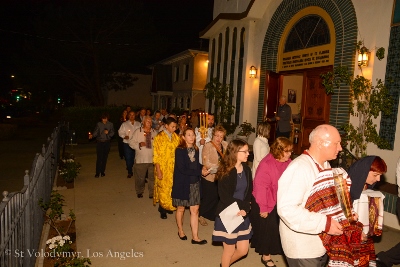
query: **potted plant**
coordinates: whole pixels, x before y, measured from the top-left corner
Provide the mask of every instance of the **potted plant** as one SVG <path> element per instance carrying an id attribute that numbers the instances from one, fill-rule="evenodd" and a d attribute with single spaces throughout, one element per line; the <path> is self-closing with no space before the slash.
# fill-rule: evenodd
<path id="1" fill-rule="evenodd" d="M 67 155 L 60 161 L 59 166 L 59 175 L 63 178 L 66 183 L 72 183 L 79 173 L 81 165 L 79 162 L 76 162 L 74 157 L 72 154 L 68 154 L 70 155 Z"/>
<path id="2" fill-rule="evenodd" d="M 226 131 L 226 141 L 229 142 L 233 139 L 233 135 L 238 125 L 236 123 L 232 122 L 224 122 L 220 124 L 224 127 L 224 128 Z"/>
<path id="3" fill-rule="evenodd" d="M 246 121 L 241 124 L 238 126 L 242 129 L 237 133 L 236 138 L 238 138 L 243 139 L 247 141 L 249 136 L 251 133 L 255 133 L 255 129 L 252 125 L 252 124 Z"/>

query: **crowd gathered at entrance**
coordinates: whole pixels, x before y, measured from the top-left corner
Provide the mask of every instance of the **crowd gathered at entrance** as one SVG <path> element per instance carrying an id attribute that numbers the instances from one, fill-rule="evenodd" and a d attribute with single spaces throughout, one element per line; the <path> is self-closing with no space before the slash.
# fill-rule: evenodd
<path id="1" fill-rule="evenodd" d="M 251 247 L 261 255 L 261 264 L 265 266 L 275 266 L 273 255 L 284 255 L 289 266 L 299 267 L 326 266 L 388 266 L 399 263 L 400 243 L 390 251 L 379 253 L 382 260 L 376 258 L 372 236 L 382 234 L 383 212 L 383 194 L 371 189 L 387 170 L 386 163 L 378 156 L 368 156 L 356 161 L 347 171 L 341 168 L 331 168 L 329 161 L 335 159 L 341 150 L 341 136 L 335 127 L 325 124 L 317 126 L 309 135 L 310 147 L 301 154 L 294 158 L 292 154 L 294 145 L 289 138 L 291 112 L 285 97 L 281 97 L 278 112 L 274 118 L 267 118 L 257 125 L 256 138 L 252 147 L 243 139 L 226 140 L 226 130 L 219 124 L 215 125 L 214 115 L 200 116 L 198 110 L 179 116 L 168 113 L 166 109 L 153 112 L 145 108 L 135 111 L 128 108 L 122 113 L 117 130 L 110 121 L 107 114 L 103 114 L 94 131 L 88 137 L 96 139 L 97 155 L 95 178 L 106 176 L 106 166 L 111 139 L 115 136 L 118 140 L 119 157 L 125 161 L 128 178 L 134 178 L 136 198 L 143 198 L 146 182 L 149 197 L 157 207 L 162 220 L 168 219 L 168 215 L 174 213 L 177 227 L 177 237 L 183 241 L 188 239 L 183 229 L 183 218 L 187 208 L 190 213 L 191 243 L 195 245 L 205 245 L 209 242 L 221 242 L 223 246 L 220 266 L 226 267 L 243 258 Z M 214 226 L 211 240 L 199 238 L 210 234 L 201 231 L 201 225 L 205 226 L 212 222 Z M 276 140 L 270 140 L 271 121 L 277 121 Z M 251 167 L 247 162 L 251 152 L 255 156 Z"/>

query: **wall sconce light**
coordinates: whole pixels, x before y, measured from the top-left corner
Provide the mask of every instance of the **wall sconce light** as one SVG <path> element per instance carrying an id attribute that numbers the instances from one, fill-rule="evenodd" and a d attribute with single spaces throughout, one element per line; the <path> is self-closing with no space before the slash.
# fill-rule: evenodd
<path id="1" fill-rule="evenodd" d="M 250 78 L 256 78 L 257 76 L 257 69 L 253 66 L 250 67 L 249 75 L 250 73 Z"/>
<path id="2" fill-rule="evenodd" d="M 360 68 L 363 67 L 367 67 L 368 65 L 370 54 L 370 53 L 366 47 L 364 46 L 360 48 L 358 52 L 358 65 Z"/>

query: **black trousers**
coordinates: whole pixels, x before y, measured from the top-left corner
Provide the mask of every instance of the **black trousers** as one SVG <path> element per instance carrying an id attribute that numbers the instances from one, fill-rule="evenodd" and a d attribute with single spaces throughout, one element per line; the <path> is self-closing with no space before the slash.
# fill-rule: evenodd
<path id="1" fill-rule="evenodd" d="M 387 251 L 378 252 L 377 257 L 382 262 L 388 267 L 390 267 L 394 265 L 395 264 L 400 264 L 400 242 Z M 400 221 L 400 198 L 397 198 L 397 215 Z"/>
<path id="2" fill-rule="evenodd" d="M 279 127 L 276 131 L 276 135 L 275 136 L 276 138 L 281 137 L 291 138 L 290 137 L 290 133 L 292 132 L 288 131 L 290 132 L 280 132 Z"/>
<path id="3" fill-rule="evenodd" d="M 97 153 L 96 170 L 96 174 L 104 173 L 105 171 L 106 165 L 111 143 L 109 142 L 97 142 L 97 146 L 96 149 Z"/>
<path id="4" fill-rule="evenodd" d="M 219 200 L 217 182 L 211 182 L 205 179 L 206 178 L 201 178 L 201 203 L 199 209 L 199 215 L 212 221 L 214 221 L 217 215 L 216 212 L 217 205 Z"/>

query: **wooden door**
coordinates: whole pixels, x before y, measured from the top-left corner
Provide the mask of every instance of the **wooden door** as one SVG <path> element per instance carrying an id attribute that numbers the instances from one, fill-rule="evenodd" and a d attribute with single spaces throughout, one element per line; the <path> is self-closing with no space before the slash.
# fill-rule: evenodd
<path id="1" fill-rule="evenodd" d="M 325 73 L 332 70 L 331 66 L 325 67 L 305 70 L 304 74 L 303 85 L 302 112 L 301 110 L 303 121 L 302 126 L 301 137 L 300 142 L 301 150 L 308 149 L 309 145 L 309 135 L 314 128 L 319 125 L 329 123 L 330 103 L 331 97 L 325 93 L 325 89 L 322 85 L 322 79 L 320 76 L 321 73 Z"/>
<path id="2" fill-rule="evenodd" d="M 277 109 L 280 87 L 280 83 L 281 77 L 282 76 L 277 73 L 271 71 L 267 71 L 266 76 L 266 84 L 265 88 L 266 88 L 264 96 L 264 115 L 263 117 L 265 121 L 266 119 L 267 118 L 271 118 L 275 116 L 274 111 L 275 113 Z M 271 130 L 270 134 L 269 143 L 272 143 L 275 139 L 275 131 L 276 127 L 275 122 L 270 122 L 271 126 Z"/>

